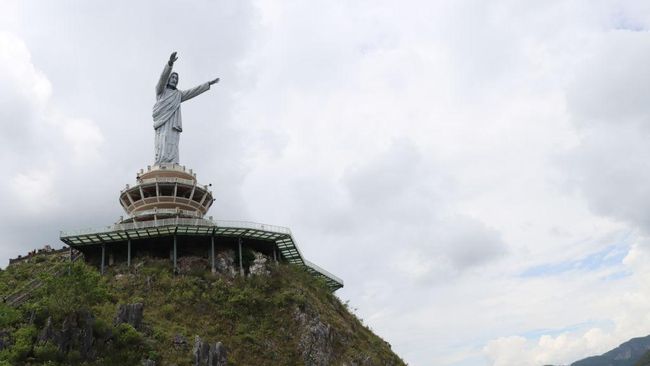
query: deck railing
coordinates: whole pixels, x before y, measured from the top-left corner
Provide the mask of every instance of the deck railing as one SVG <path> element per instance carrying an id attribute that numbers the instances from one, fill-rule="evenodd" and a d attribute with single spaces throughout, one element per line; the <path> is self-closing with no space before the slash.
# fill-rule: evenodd
<path id="1" fill-rule="evenodd" d="M 315 264 L 314 263 L 307 260 L 303 257 L 303 261 L 306 266 L 311 268 L 318 272 L 325 275 L 325 276 L 329 277 L 342 284 L 343 284 L 343 280 L 338 277 L 330 272 Z"/>
<path id="2" fill-rule="evenodd" d="M 275 232 L 276 233 L 291 235 L 291 232 L 289 228 L 246 221 L 220 220 L 211 220 L 203 218 L 170 218 L 166 219 L 138 222 L 117 224 L 96 228 L 90 228 L 71 231 L 61 231 L 59 236 L 63 237 L 96 234 L 107 232 L 159 227 L 170 226 L 209 226 L 233 228 L 250 229 Z"/>
<path id="3" fill-rule="evenodd" d="M 221 220 L 212 220 L 201 218 L 168 218 L 170 219 L 155 220 L 140 222 L 117 224 L 100 228 L 95 228 L 65 232 L 61 230 L 61 237 L 98 234 L 108 232 L 133 230 L 138 229 L 172 226 L 201 226 L 223 228 L 230 228 L 265 231 L 288 235 L 300 257 L 302 261 L 306 266 L 331 278 L 342 284 L 343 282 L 340 278 L 317 265 L 305 259 L 300 250 L 298 245 L 289 228 L 275 225 L 271 225 L 245 221 Z"/>

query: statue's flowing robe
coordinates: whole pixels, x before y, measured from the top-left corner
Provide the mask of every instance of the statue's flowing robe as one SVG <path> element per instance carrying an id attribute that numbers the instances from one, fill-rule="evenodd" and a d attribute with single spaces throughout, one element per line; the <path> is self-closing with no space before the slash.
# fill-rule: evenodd
<path id="1" fill-rule="evenodd" d="M 153 126 L 155 130 L 155 164 L 168 163 L 179 163 L 179 140 L 182 129 L 182 121 L 180 104 L 185 101 L 194 97 L 210 89 L 210 84 L 207 82 L 188 90 L 177 90 L 167 86 L 172 72 L 172 67 L 168 64 L 166 64 L 156 88 L 156 96 L 157 100 L 153 108 Z"/>

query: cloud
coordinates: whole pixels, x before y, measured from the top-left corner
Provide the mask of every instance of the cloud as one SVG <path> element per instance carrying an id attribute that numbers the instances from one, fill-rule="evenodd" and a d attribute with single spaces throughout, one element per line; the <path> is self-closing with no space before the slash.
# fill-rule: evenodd
<path id="1" fill-rule="evenodd" d="M 345 207 L 338 206 L 334 212 L 327 215 L 344 217 L 354 223 L 359 233 L 370 233 L 376 246 L 389 250 L 391 243 L 400 243 L 400 247 L 393 249 L 397 255 L 394 267 L 412 277 L 423 281 L 454 277 L 467 269 L 487 263 L 505 254 L 508 249 L 497 230 L 490 228 L 478 219 L 459 214 L 451 215 L 445 211 L 449 209 L 453 190 L 453 178 L 444 176 L 441 170 L 437 170 L 437 161 L 431 157 L 425 158 L 412 140 L 404 138 L 393 141 L 384 151 L 360 164 L 351 165 L 344 170 L 341 180 L 345 194 Z"/>
<path id="2" fill-rule="evenodd" d="M 4 131 L 0 136 L 7 152 L 34 150 L 38 145 L 38 137 L 44 135 L 37 124 L 51 95 L 51 85 L 48 79 L 33 65 L 29 51 L 23 40 L 9 32 L 1 31 L 0 38 L 0 82 L 4 86 L 0 91 L 0 127 Z"/>
<path id="3" fill-rule="evenodd" d="M 545 335 L 540 337 L 538 341 L 531 341 L 523 337 L 517 336 L 504 337 L 489 342 L 484 349 L 489 358 L 492 365 L 497 366 L 508 366 L 512 365 L 533 366 L 552 364 L 566 364 L 567 359 L 575 359 L 576 355 L 592 355 L 588 352 L 595 352 L 612 344 L 612 336 L 598 328 L 592 328 L 579 336 L 564 334 L 556 336 Z"/>
<path id="4" fill-rule="evenodd" d="M 575 329 L 568 328 L 553 332 L 543 331 L 542 335 L 529 337 L 517 336 L 502 337 L 488 342 L 483 351 L 493 365 L 516 365 L 567 364 L 589 356 L 601 354 L 634 337 L 645 336 L 650 328 L 650 321 L 646 315 L 650 302 L 648 283 L 650 279 L 650 273 L 647 268 L 647 262 L 650 258 L 650 246 L 647 238 L 640 237 L 627 253 L 622 263 L 626 271 L 633 274 L 630 278 L 632 286 L 628 283 L 623 289 L 620 282 L 611 286 L 619 287 L 606 293 L 606 286 L 591 303 L 584 306 L 601 307 L 610 311 L 607 315 L 612 324 L 593 327 L 588 323 Z"/>
<path id="5" fill-rule="evenodd" d="M 132 182 L 138 169 L 151 163 L 153 139 L 149 112 L 154 101 L 153 86 L 168 53 L 175 49 L 180 50 L 179 70 L 186 86 L 216 75 L 236 86 L 238 82 L 236 60 L 245 51 L 247 43 L 237 41 L 249 30 L 250 4 L 242 2 L 220 4 L 216 12 L 203 13 L 204 19 L 188 18 L 187 7 L 178 7 L 171 3 L 157 3 L 156 11 L 177 16 L 190 23 L 201 21 L 211 29 L 194 27 L 194 39 L 204 31 L 213 35 L 200 42 L 184 42 L 189 30 L 180 36 L 175 25 L 165 28 L 153 26 L 162 18 L 141 16 L 153 9 L 147 6 L 130 5 L 131 12 L 126 13 L 113 7 L 83 6 L 71 12 L 67 4 L 58 3 L 39 6 L 8 6 L 0 21 L 6 28 L 0 35 L 0 123 L 5 133 L 0 134 L 0 151 L 7 179 L 0 183 L 0 197 L 5 208 L 0 216 L 6 226 L 5 244 L 0 247 L 0 257 L 7 259 L 44 244 L 57 246 L 59 231 L 102 226 L 115 222 L 122 213 L 116 198 L 121 187 Z M 214 208 L 241 218 L 246 209 L 239 186 L 246 173 L 245 152 L 235 155 L 229 153 L 242 144 L 243 131 L 230 121 L 226 100 L 232 100 L 234 94 L 218 84 L 203 103 L 192 104 L 183 110 L 188 123 L 183 141 L 183 162 L 199 172 L 199 179 L 206 183 L 214 182 L 219 191 Z M 38 23 L 39 27 L 24 27 L 24 14 L 29 14 L 30 24 Z M 230 49 L 222 55 L 214 50 Z M 59 21 L 69 25 L 61 28 Z"/>
<path id="6" fill-rule="evenodd" d="M 4 132 L 0 135 L 3 141 L 0 150 L 6 179 L 0 183 L 0 187 L 4 210 L 0 215 L 0 219 L 12 228 L 6 231 L 6 244 L 0 250 L 4 258 L 13 256 L 37 245 L 52 244 L 56 246 L 57 226 L 62 224 L 61 218 L 72 218 L 64 203 L 70 199 L 72 193 L 67 189 L 71 184 L 62 179 L 62 173 L 75 178 L 75 172 L 68 170 L 71 160 L 82 160 L 90 163 L 97 162 L 97 155 L 87 144 L 100 145 L 103 137 L 100 130 L 93 120 L 70 118 L 57 110 L 57 106 L 52 100 L 52 85 L 46 75 L 34 64 L 32 56 L 24 40 L 11 32 L 3 31 L 0 35 L 0 79 L 4 87 L 0 91 L 0 118 Z"/>
<path id="7" fill-rule="evenodd" d="M 209 215 L 290 226 L 307 257 L 345 279 L 346 287 L 337 294 L 359 308 L 360 315 L 411 364 L 470 365 L 484 364 L 517 365 L 554 360 L 570 361 L 579 356 L 601 352 L 632 334 L 650 331 L 645 321 L 634 322 L 648 305 L 643 294 L 645 244 L 633 242 L 647 230 L 647 134 L 647 33 L 650 5 L 593 1 L 518 3 L 506 0 L 482 4 L 475 1 L 334 2 L 225 1 L 216 3 L 151 2 L 116 4 L 12 3 L 0 15 L 0 103 L 0 151 L 7 179 L 0 181 L 4 237 L 0 258 L 7 258 L 47 243 L 57 243 L 58 230 L 110 224 L 122 214 L 115 198 L 120 188 L 134 180 L 136 171 L 151 163 L 153 139 L 150 115 L 155 81 L 169 52 L 178 50 L 182 86 L 220 76 L 222 82 L 183 108 L 185 130 L 181 139 L 181 162 L 197 171 L 201 182 L 212 183 L 216 201 Z"/>
<path id="8" fill-rule="evenodd" d="M 646 142 L 650 139 L 650 108 L 647 102 L 650 98 L 650 73 L 645 66 L 650 62 L 650 52 L 646 51 L 650 45 L 650 41 L 644 33 L 618 30 L 604 35 L 599 43 L 594 46 L 590 56 L 582 64 L 568 91 L 567 107 L 571 115 L 571 120 L 580 130 L 580 143 L 563 157 L 569 185 L 577 189 L 585 196 L 590 206 L 596 213 L 629 223 L 648 232 L 650 219 L 643 203 L 650 199 L 650 190 L 645 183 L 650 177 L 650 148 Z"/>

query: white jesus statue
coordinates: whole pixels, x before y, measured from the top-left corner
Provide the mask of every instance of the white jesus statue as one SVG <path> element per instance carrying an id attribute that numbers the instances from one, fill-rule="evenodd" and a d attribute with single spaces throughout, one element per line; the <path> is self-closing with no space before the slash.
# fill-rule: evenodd
<path id="1" fill-rule="evenodd" d="M 155 133 L 155 164 L 159 165 L 163 163 L 179 163 L 179 140 L 182 129 L 182 121 L 180 104 L 210 89 L 210 86 L 218 82 L 219 78 L 207 82 L 187 90 L 179 90 L 175 87 L 178 83 L 178 74 L 172 71 L 173 64 L 178 59 L 176 56 L 177 52 L 173 52 L 170 56 L 169 60 L 165 66 L 159 81 L 156 87 L 156 96 L 157 100 L 153 108 L 153 117 Z"/>

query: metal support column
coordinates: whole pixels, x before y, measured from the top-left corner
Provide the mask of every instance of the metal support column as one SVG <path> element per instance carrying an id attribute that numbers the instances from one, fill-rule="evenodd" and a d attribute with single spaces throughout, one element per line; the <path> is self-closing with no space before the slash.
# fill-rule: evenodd
<path id="1" fill-rule="evenodd" d="M 176 275 L 177 271 L 177 238 L 175 234 L 173 237 L 173 264 L 174 272 Z"/>
<path id="2" fill-rule="evenodd" d="M 243 276 L 244 276 L 243 262 L 242 257 L 242 240 L 240 236 L 238 239 L 239 257 L 240 275 Z"/>
<path id="3" fill-rule="evenodd" d="M 211 272 L 214 273 L 216 272 L 215 259 L 215 252 L 214 239 L 214 235 L 212 235 L 211 238 Z"/>
<path id="4" fill-rule="evenodd" d="M 68 271 L 68 275 L 71 275 L 71 268 L 73 260 L 73 250 L 71 246 L 69 246 L 69 262 Z"/>
<path id="5" fill-rule="evenodd" d="M 273 251 L 273 258 L 275 263 L 277 264 L 278 263 L 276 249 L 274 246 Z"/>
<path id="6" fill-rule="evenodd" d="M 131 265 L 131 241 L 132 240 L 128 239 L 127 246 L 127 266 L 130 267 Z"/>
<path id="7" fill-rule="evenodd" d="M 101 261 L 100 273 L 103 275 L 104 274 L 105 262 L 105 244 L 102 244 Z"/>

